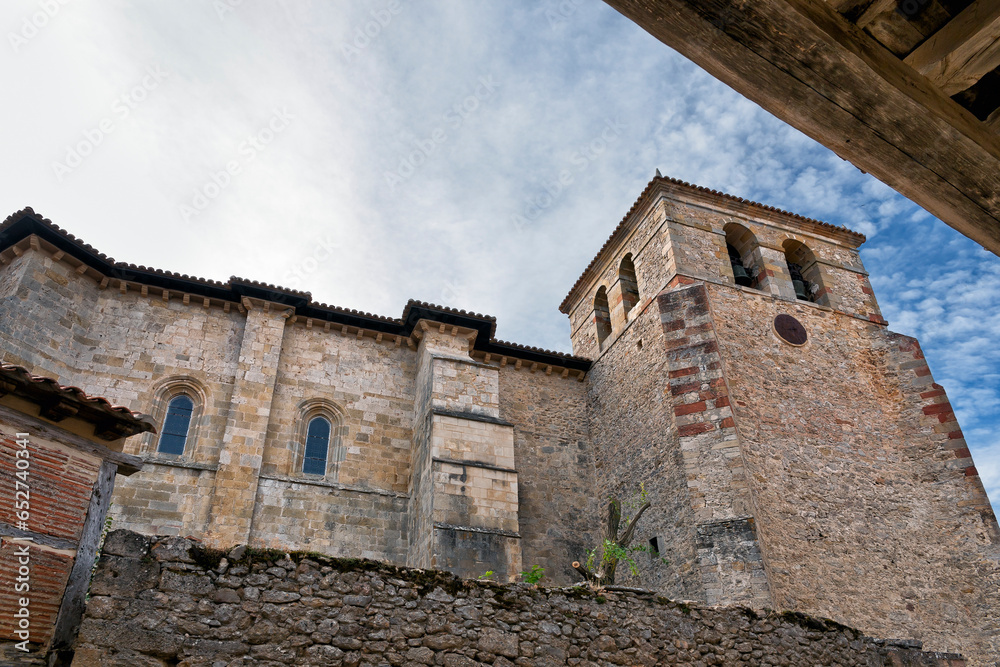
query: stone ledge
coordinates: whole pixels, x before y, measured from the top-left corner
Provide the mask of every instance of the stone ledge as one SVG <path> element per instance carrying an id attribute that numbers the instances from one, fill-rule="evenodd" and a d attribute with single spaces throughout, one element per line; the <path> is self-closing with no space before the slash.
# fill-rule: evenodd
<path id="1" fill-rule="evenodd" d="M 202 463 L 188 460 L 178 459 L 172 459 L 153 456 L 147 456 L 142 458 L 144 464 L 157 465 L 187 469 L 202 470 L 217 472 L 219 466 L 217 464 Z"/>
<path id="2" fill-rule="evenodd" d="M 433 457 L 431 462 L 463 467 L 472 467 L 486 469 L 513 474 L 517 475 L 517 470 L 503 467 L 483 462 L 470 460 L 460 460 L 437 457 Z"/>
<path id="3" fill-rule="evenodd" d="M 491 534 L 520 539 L 520 534 L 516 532 L 502 529 L 492 529 L 479 527 L 458 525 L 441 522 L 436 522 L 432 525 L 435 529 L 448 530 L 467 532 L 472 532 L 486 534 Z"/>
<path id="4" fill-rule="evenodd" d="M 302 484 L 323 487 L 343 491 L 358 493 L 371 494 L 404 499 L 408 499 L 410 496 L 406 494 L 379 489 L 351 486 L 336 482 L 320 479 L 309 479 L 304 477 L 300 477 L 272 474 L 262 474 L 258 477 L 263 480 L 269 480 L 282 482 L 292 484 Z"/>
<path id="5" fill-rule="evenodd" d="M 457 419 L 461 419 L 489 423 L 501 426 L 514 427 L 514 424 L 499 418 L 472 412 L 454 411 L 438 408 L 432 408 L 431 413 L 436 416 L 443 416 Z"/>

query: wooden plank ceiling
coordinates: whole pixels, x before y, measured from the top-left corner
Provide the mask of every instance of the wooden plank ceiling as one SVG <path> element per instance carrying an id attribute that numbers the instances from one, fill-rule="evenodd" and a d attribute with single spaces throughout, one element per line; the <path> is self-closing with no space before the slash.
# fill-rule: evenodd
<path id="1" fill-rule="evenodd" d="M 605 0 L 608 4 L 742 94 L 903 194 L 959 231 L 1000 256 L 1000 0 Z"/>

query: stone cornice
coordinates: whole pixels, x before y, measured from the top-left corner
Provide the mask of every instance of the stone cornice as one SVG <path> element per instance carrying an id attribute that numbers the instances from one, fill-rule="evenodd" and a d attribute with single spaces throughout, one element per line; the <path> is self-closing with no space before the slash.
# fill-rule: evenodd
<path id="1" fill-rule="evenodd" d="M 502 419 L 488 415 L 465 411 L 456 411 L 439 408 L 432 408 L 431 412 L 434 415 L 447 417 L 489 423 L 506 427 L 514 427 L 514 424 Z"/>
<path id="2" fill-rule="evenodd" d="M 244 297 L 291 308 L 289 322 L 303 321 L 307 327 L 320 325 L 324 330 L 373 337 L 380 342 L 383 338 L 398 345 L 405 340 L 410 344 L 415 325 L 422 319 L 476 332 L 474 351 L 586 373 L 591 365 L 588 359 L 494 339 L 496 321 L 494 317 L 411 300 L 405 305 L 401 318 L 391 318 L 314 302 L 310 293 L 233 277 L 226 283 L 117 262 L 63 230 L 28 207 L 8 217 L 0 226 L 0 266 L 10 263 L 30 249 L 46 253 L 57 261 L 65 262 L 79 274 L 95 281 L 100 289 L 113 289 L 124 295 L 131 292 L 147 298 L 159 297 L 168 302 L 178 300 L 187 305 L 208 308 L 221 307 L 226 313 L 242 308 Z"/>
<path id="3" fill-rule="evenodd" d="M 355 493 L 369 494 L 401 499 L 408 499 L 410 495 L 381 489 L 354 486 L 328 480 L 321 478 L 310 478 L 276 474 L 261 474 L 260 479 L 280 482 L 290 484 L 300 484 L 330 488 L 334 490 Z"/>

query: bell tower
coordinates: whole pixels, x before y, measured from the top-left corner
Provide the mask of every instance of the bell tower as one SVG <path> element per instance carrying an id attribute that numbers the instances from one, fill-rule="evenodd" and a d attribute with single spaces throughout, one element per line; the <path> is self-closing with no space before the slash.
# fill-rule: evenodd
<path id="1" fill-rule="evenodd" d="M 594 360 L 588 379 L 590 431 L 595 451 L 600 498 L 629 499 L 643 483 L 653 505 L 639 524 L 636 544 L 648 544 L 653 556 L 640 563 L 642 585 L 658 587 L 672 597 L 800 611 L 840 621 L 874 635 L 921 639 L 929 649 L 973 652 L 998 643 L 989 628 L 1000 622 L 1000 604 L 990 593 L 1000 576 L 982 564 L 1000 562 L 1000 530 L 943 387 L 936 385 L 915 339 L 888 331 L 857 249 L 866 237 L 850 230 L 659 176 L 650 183 L 564 300 L 560 310 L 569 316 L 574 353 Z"/>

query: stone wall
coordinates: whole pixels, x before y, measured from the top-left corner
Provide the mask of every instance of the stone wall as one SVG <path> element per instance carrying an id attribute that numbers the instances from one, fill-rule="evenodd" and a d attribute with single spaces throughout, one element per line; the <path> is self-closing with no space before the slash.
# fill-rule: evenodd
<path id="1" fill-rule="evenodd" d="M 1000 656 L 1000 605 L 995 594 L 1000 562 L 1000 534 L 979 479 L 963 444 L 944 391 L 934 382 L 915 340 L 888 332 L 882 327 L 808 303 L 780 301 L 724 286 L 706 285 L 746 466 L 755 502 L 755 517 L 776 606 L 799 609 L 849 623 L 874 634 L 911 636 L 938 650 L 960 650 L 971 657 Z M 793 314 L 805 327 L 809 340 L 799 348 L 784 343 L 774 335 L 772 321 L 778 313 Z"/>
<path id="2" fill-rule="evenodd" d="M 470 342 L 477 332 L 418 328 L 411 339 L 296 317 L 287 306 L 249 298 L 239 302 L 205 298 L 103 278 L 77 260 L 32 237 L 5 251 L 0 277 L 1 358 L 150 415 L 161 424 L 172 393 L 182 386 L 196 401 L 186 450 L 178 457 L 157 452 L 158 437 L 149 433 L 127 447 L 148 462 L 143 471 L 118 485 L 111 512 L 116 526 L 153 534 L 193 535 L 223 546 L 245 542 L 261 547 L 312 549 L 336 556 L 368 557 L 403 564 L 446 567 L 471 574 L 493 569 L 512 576 L 521 570 L 519 520 L 524 515 L 541 566 L 562 565 L 566 582 L 576 575 L 566 569 L 588 539 L 593 470 L 585 419 L 585 384 L 561 372 L 551 376 L 511 358 L 509 366 L 470 357 Z M 301 474 L 304 426 L 313 413 L 327 416 L 333 424 L 329 467 L 323 476 Z M 535 470 L 537 495 L 522 504 L 518 496 L 518 471 L 521 461 Z M 536 411 L 517 407 L 543 394 L 573 397 Z M 419 378 L 417 343 L 422 336 L 436 341 L 425 365 L 426 377 Z M 500 390 L 500 373 L 517 373 L 518 380 Z M 508 553 L 503 565 L 490 561 L 496 546 Z M 431 545 L 439 532 L 444 550 Z M 499 418 L 501 400 L 510 418 Z M 457 558 L 467 548 L 471 559 Z"/>
<path id="3" fill-rule="evenodd" d="M 729 665 L 899 665 L 959 667 L 966 663 L 958 655 L 922 653 L 913 646 L 874 641 L 845 626 L 797 614 L 759 614 L 744 608 L 706 608 L 672 601 L 649 593 L 618 590 L 552 589 L 464 580 L 440 572 L 402 569 L 369 561 L 330 560 L 305 554 L 260 553 L 241 548 L 225 556 L 201 550 L 195 542 L 179 538 L 150 539 L 124 530 L 110 533 L 93 584 L 73 663 L 74 667 L 161 667 L 317 665 L 373 667 L 377 665 L 509 666 L 722 664 Z"/>
<path id="4" fill-rule="evenodd" d="M 590 427 L 595 449 L 600 505 L 599 523 L 604 521 L 609 497 L 613 496 L 626 504 L 635 502 L 644 486 L 652 506 L 639 521 L 633 545 L 651 548 L 653 539 L 660 554 L 637 554 L 636 561 L 643 582 L 675 597 L 705 601 L 705 592 L 695 555 L 694 516 L 688 491 L 669 391 L 669 378 L 664 359 L 664 339 L 657 302 L 653 301 L 634 314 L 631 322 L 595 364 L 588 376 L 590 397 Z M 631 583 L 627 567 L 618 569 L 618 583 Z M 634 506 L 625 513 L 635 513 Z"/>
<path id="5" fill-rule="evenodd" d="M 596 545 L 597 503 L 594 493 L 596 486 L 594 454 L 588 429 L 587 408 L 587 383 L 507 365 L 499 369 L 500 417 L 514 425 L 514 447 L 518 476 L 519 518 L 523 568 L 528 569 L 536 565 L 543 567 L 551 581 L 568 585 L 579 580 L 579 575 L 571 568 L 571 563 L 584 557 L 585 552 Z"/>

